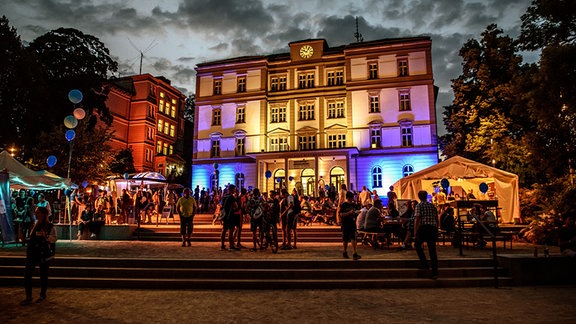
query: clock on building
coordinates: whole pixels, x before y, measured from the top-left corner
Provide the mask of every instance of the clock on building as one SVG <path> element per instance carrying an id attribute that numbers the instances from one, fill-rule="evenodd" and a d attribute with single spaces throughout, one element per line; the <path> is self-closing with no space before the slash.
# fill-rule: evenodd
<path id="1" fill-rule="evenodd" d="M 301 47 L 299 53 L 302 58 L 311 58 L 314 52 L 313 47 L 309 45 L 305 45 Z"/>

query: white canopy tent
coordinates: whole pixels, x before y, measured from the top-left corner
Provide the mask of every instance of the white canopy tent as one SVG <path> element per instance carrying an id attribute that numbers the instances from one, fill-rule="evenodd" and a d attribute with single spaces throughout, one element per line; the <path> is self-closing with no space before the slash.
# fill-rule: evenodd
<path id="1" fill-rule="evenodd" d="M 485 183 L 490 186 L 493 186 L 500 210 L 500 216 L 503 223 L 513 223 L 515 219 L 520 219 L 519 186 L 517 175 L 458 156 L 456 156 L 447 160 L 408 176 L 397 181 L 394 185 L 398 197 L 405 199 L 417 199 L 417 193 L 421 190 L 426 190 L 431 193 L 435 184 L 439 184 L 442 179 L 448 179 L 451 187 L 458 186 L 465 191 L 473 190 L 477 198 L 482 198 L 478 188 L 481 183 Z"/>
<path id="2" fill-rule="evenodd" d="M 69 188 L 69 181 L 54 174 L 47 171 L 33 171 L 22 164 L 15 159 L 6 151 L 2 151 L 0 154 L 0 170 L 7 170 L 9 174 L 9 178 L 10 188 L 15 190 L 20 189 L 46 190 L 61 189 Z"/>

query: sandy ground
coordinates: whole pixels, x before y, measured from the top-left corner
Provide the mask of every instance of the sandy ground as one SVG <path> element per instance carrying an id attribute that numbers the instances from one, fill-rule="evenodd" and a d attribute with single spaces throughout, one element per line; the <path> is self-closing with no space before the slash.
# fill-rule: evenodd
<path id="1" fill-rule="evenodd" d="M 238 290 L 195 290 L 173 291 L 149 290 L 77 289 L 53 288 L 48 290 L 48 299 L 42 303 L 25 306 L 18 305 L 25 295 L 22 287 L 0 287 L 0 323 L 251 323 L 399 323 L 484 323 L 488 322 L 537 323 L 576 323 L 576 286 L 528 287 L 433 289 L 317 290 L 254 291 Z M 177 242 L 102 241 L 62 241 L 58 242 L 58 255 L 78 256 L 211 259 L 234 258 L 295 258 L 328 259 L 341 257 L 341 244 L 302 243 L 297 250 L 283 251 L 275 255 L 269 252 L 249 252 L 246 248 L 238 252 L 220 251 L 218 243 L 194 243 L 192 247 L 184 248 Z M 416 259 L 415 251 L 381 250 L 358 247 L 364 259 L 379 259 L 396 258 Z M 532 254 L 533 245 L 515 243 L 513 250 L 504 251 L 500 248 L 499 253 Z M 439 258 L 458 258 L 458 250 L 448 246 L 439 248 Z M 1 255 L 24 255 L 24 248 L 8 246 L 0 249 Z M 491 250 L 464 250 L 465 257 L 489 257 Z M 38 295 L 38 287 L 33 292 Z"/>

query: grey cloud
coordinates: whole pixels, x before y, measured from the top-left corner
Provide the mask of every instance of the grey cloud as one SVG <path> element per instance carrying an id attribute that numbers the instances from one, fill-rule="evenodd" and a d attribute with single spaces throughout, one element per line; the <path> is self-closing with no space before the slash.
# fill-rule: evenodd
<path id="1" fill-rule="evenodd" d="M 194 1 L 188 0 L 182 2 L 179 6 L 177 11 L 172 13 L 167 11 L 164 11 L 158 7 L 154 8 L 153 13 L 155 16 L 162 17 L 174 21 L 178 21 L 181 27 L 185 27 L 198 34 L 209 33 L 205 36 L 221 35 L 236 36 L 255 34 L 259 34 L 264 30 L 270 29 L 273 24 L 273 19 L 263 6 L 261 1 L 255 0 L 245 0 L 241 1 L 229 0 L 220 0 L 216 1 L 206 0 L 198 0 Z"/>
<path id="2" fill-rule="evenodd" d="M 196 61 L 198 59 L 195 57 L 179 57 L 177 60 L 177 61 L 182 62 L 190 62 L 192 63 Z"/>
<path id="3" fill-rule="evenodd" d="M 215 46 L 208 48 L 213 51 L 217 51 L 220 52 L 225 51 L 229 48 L 229 44 L 227 43 L 221 42 Z"/>
<path id="4" fill-rule="evenodd" d="M 161 72 L 164 72 L 172 69 L 172 64 L 168 59 L 164 58 L 155 58 L 155 60 L 152 65 L 153 68 Z"/>

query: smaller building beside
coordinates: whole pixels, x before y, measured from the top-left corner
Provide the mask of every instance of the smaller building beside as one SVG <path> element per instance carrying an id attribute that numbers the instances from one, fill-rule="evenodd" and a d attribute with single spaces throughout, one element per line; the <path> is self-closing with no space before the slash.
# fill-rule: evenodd
<path id="1" fill-rule="evenodd" d="M 111 146 L 115 151 L 131 148 L 134 160 L 134 166 L 137 172 L 153 171 L 161 173 L 167 178 L 182 174 L 184 168 L 183 151 L 184 120 L 183 113 L 186 96 L 171 85 L 170 81 L 162 77 L 155 77 L 149 74 L 137 75 L 109 80 L 110 91 L 106 104 L 114 118 L 112 127 L 115 131 Z"/>

